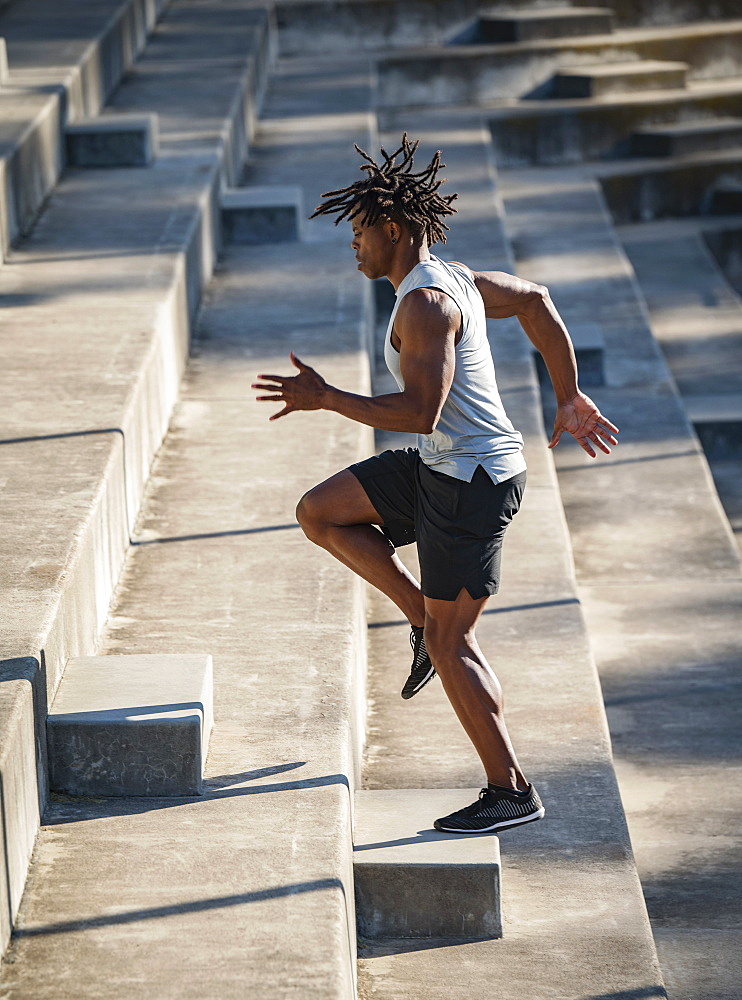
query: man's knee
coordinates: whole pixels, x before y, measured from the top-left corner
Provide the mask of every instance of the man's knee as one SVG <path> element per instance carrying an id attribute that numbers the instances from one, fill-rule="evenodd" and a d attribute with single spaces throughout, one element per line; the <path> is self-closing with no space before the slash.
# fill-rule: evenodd
<path id="1" fill-rule="evenodd" d="M 464 637 L 449 627 L 448 629 L 435 619 L 427 619 L 425 626 L 424 636 L 427 651 L 432 663 L 440 673 L 444 673 L 449 669 L 461 663 L 462 659 L 466 654 L 466 645 Z"/>
<path id="2" fill-rule="evenodd" d="M 311 540 L 316 540 L 321 534 L 326 522 L 323 516 L 322 505 L 317 493 L 316 486 L 303 495 L 297 505 L 295 514 L 298 522 L 307 537 Z"/>

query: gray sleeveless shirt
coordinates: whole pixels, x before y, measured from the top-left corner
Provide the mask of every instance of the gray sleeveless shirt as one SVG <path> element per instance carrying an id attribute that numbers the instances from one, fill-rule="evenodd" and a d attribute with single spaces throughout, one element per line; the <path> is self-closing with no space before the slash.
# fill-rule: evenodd
<path id="1" fill-rule="evenodd" d="M 522 436 L 516 431 L 505 413 L 497 387 L 494 364 L 487 337 L 484 304 L 471 275 L 466 269 L 431 256 L 414 267 L 401 283 L 396 293 L 397 300 L 389 322 L 385 344 L 385 360 L 400 389 L 404 390 L 398 354 L 390 341 L 395 318 L 401 300 L 408 292 L 418 288 L 433 288 L 444 292 L 455 302 L 462 314 L 462 335 L 455 349 L 455 369 L 452 384 L 435 430 L 429 435 L 418 435 L 418 449 L 422 460 L 431 468 L 460 480 L 470 482 L 478 466 L 482 465 L 494 482 L 501 482 L 525 470 Z"/>

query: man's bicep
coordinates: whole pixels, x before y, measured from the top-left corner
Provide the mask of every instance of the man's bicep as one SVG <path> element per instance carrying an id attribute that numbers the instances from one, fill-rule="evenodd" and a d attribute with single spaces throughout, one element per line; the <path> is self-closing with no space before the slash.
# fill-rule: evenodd
<path id="1" fill-rule="evenodd" d="M 460 313 L 454 303 L 442 292 L 409 299 L 404 310 L 399 310 L 396 325 L 400 341 L 400 369 L 405 388 L 405 394 L 430 421 L 434 425 L 437 420 L 453 379 L 455 360 L 454 338 L 460 324 Z"/>

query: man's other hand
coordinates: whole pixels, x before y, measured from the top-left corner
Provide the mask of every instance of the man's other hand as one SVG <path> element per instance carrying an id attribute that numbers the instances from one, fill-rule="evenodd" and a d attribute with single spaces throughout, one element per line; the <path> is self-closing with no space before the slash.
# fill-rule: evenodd
<path id="1" fill-rule="evenodd" d="M 610 454 L 611 449 L 608 445 L 616 446 L 619 440 L 613 435 L 618 433 L 618 428 L 605 418 L 591 399 L 582 393 L 578 393 L 570 400 L 558 405 L 554 426 L 554 431 L 548 447 L 555 448 L 564 432 L 571 433 L 591 458 L 597 457 L 593 445 L 606 454 Z"/>
<path id="2" fill-rule="evenodd" d="M 265 390 L 273 395 L 255 397 L 257 401 L 283 402 L 285 407 L 268 419 L 273 420 L 293 411 L 318 409 L 322 408 L 327 385 L 324 379 L 313 369 L 304 363 L 291 351 L 290 360 L 299 371 L 296 376 L 284 376 L 268 374 L 259 374 L 258 378 L 271 384 L 256 383 L 252 385 L 252 389 Z"/>

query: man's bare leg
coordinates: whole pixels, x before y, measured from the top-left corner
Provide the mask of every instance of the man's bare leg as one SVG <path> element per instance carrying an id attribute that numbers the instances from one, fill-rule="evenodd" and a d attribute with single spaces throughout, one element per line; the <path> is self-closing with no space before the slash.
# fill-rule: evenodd
<path id="1" fill-rule="evenodd" d="M 488 598 L 473 600 L 463 588 L 455 602 L 425 598 L 425 638 L 427 650 L 443 684 L 446 693 L 458 718 L 472 742 L 481 760 L 490 783 L 523 791 L 529 786 L 518 764 L 504 719 L 502 688 L 475 640 L 474 629 Z"/>
<path id="2" fill-rule="evenodd" d="M 382 519 L 371 503 L 359 480 L 349 470 L 343 470 L 312 489 L 301 499 L 297 507 L 296 516 L 307 537 L 325 549 L 365 580 L 388 596 L 413 625 L 422 626 L 425 620 L 425 603 L 418 583 L 402 564 L 385 536 L 373 525 L 382 524 Z"/>

